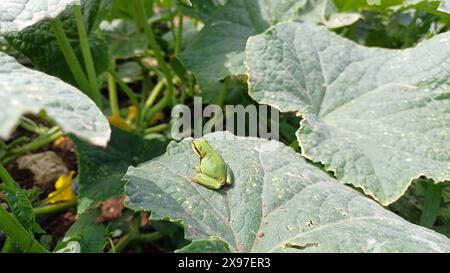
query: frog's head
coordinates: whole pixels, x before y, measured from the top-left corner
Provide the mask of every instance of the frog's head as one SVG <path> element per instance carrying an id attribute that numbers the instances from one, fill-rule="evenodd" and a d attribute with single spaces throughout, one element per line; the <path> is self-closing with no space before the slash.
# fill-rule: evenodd
<path id="1" fill-rule="evenodd" d="M 203 157 L 207 152 L 210 146 L 208 142 L 206 140 L 202 139 L 196 139 L 192 141 L 192 147 L 195 152 L 199 157 Z"/>

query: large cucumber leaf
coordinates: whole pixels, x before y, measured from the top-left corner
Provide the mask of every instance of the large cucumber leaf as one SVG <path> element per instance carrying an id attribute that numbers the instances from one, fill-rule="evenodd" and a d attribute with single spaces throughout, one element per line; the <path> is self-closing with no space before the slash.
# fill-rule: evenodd
<path id="1" fill-rule="evenodd" d="M 332 27 L 337 27 L 350 24 L 359 19 L 358 15 L 345 13 L 338 15 L 333 0 L 309 0 L 305 1 L 283 0 L 229 0 L 223 5 L 213 0 L 206 1 L 202 0 L 194 0 L 191 15 L 195 14 L 204 21 L 205 26 L 197 36 L 181 55 L 182 62 L 195 73 L 200 85 L 205 86 L 217 82 L 229 75 L 239 75 L 245 73 L 244 60 L 245 43 L 250 36 L 263 32 L 271 25 L 278 22 L 298 18 L 309 21 L 325 23 Z"/>
<path id="2" fill-rule="evenodd" d="M 54 0 L 50 1 L 46 0 L 2 0 L 0 4 L 0 36 L 12 32 L 18 32 L 43 20 L 55 18 L 67 8 L 65 7 L 80 3 L 80 0 Z"/>
<path id="3" fill-rule="evenodd" d="M 385 205 L 392 203 L 400 197 L 416 177 L 425 176 L 440 182 L 450 179 L 450 33 L 439 35 L 422 43 L 415 48 L 403 50 L 392 50 L 362 47 L 335 34 L 322 27 L 299 23 L 289 23 L 279 25 L 263 34 L 250 39 L 247 48 L 247 63 L 249 76 L 250 94 L 259 103 L 271 105 L 283 111 L 296 111 L 304 117 L 297 135 L 304 156 L 322 164 L 341 181 L 359 187 Z"/>
<path id="4" fill-rule="evenodd" d="M 89 36 L 89 45 L 93 55 L 95 68 L 98 75 L 105 71 L 109 65 L 108 49 L 104 41 L 96 37 L 95 32 L 98 25 L 110 9 L 114 1 L 102 0 L 60 1 L 20 1 L 26 4 L 16 4 L 17 1 L 7 0 L 6 4 L 0 3 L 0 20 L 0 25 L 6 24 L 11 26 L 1 30 L 0 35 L 4 35 L 8 42 L 16 49 L 25 55 L 30 58 L 36 68 L 51 75 L 56 76 L 71 84 L 76 86 L 76 82 L 59 47 L 55 36 L 53 33 L 50 22 L 45 19 L 54 18 L 58 18 L 62 23 L 65 32 L 80 61 L 83 62 L 79 37 L 74 14 L 72 4 L 80 3 L 86 28 Z M 8 14 L 8 9 L 13 9 L 10 7 L 15 7 L 16 12 L 12 14 Z M 11 20 L 16 23 L 14 27 L 9 23 Z M 34 17 L 28 14 L 35 12 Z"/>
<path id="5" fill-rule="evenodd" d="M 253 138 L 236 137 L 228 133 L 219 132 L 205 136 L 207 140 L 223 157 L 232 170 L 234 177 L 233 185 L 217 191 L 208 189 L 190 181 L 200 161 L 192 149 L 190 139 L 170 144 L 166 154 L 137 168 L 130 167 L 124 179 L 128 181 L 125 187 L 127 198 L 126 205 L 133 210 L 153 212 L 151 218 L 156 220 L 167 219 L 177 222 L 186 228 L 186 238 L 194 240 L 193 245 L 180 251 L 198 251 L 200 247 L 207 246 L 210 251 L 255 252 L 450 252 L 450 240 L 443 236 L 432 231 L 407 222 L 356 191 L 342 185 L 319 169 L 306 163 L 304 159 L 290 148 L 279 142 Z"/>
<path id="6" fill-rule="evenodd" d="M 20 117 L 26 113 L 38 113 L 43 110 L 60 125 L 62 129 L 68 133 L 72 133 L 91 142 L 96 145 L 105 146 L 109 140 L 110 134 L 110 128 L 107 120 L 102 113 L 92 101 L 80 91 L 56 78 L 27 68 L 17 63 L 15 59 L 5 54 L 0 53 L 0 138 L 8 138 L 18 123 Z"/>

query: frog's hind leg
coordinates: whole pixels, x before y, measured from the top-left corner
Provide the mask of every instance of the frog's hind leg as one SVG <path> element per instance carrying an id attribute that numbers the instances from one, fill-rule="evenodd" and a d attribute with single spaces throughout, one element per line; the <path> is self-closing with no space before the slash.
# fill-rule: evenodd
<path id="1" fill-rule="evenodd" d="M 220 182 L 216 179 L 205 175 L 200 173 L 199 173 L 192 177 L 192 181 L 211 189 L 215 189 L 216 190 L 221 188 L 221 186 Z"/>

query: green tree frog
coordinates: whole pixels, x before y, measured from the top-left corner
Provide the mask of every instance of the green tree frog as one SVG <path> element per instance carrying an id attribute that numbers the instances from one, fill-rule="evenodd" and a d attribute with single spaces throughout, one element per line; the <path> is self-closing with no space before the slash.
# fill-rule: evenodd
<path id="1" fill-rule="evenodd" d="M 196 167 L 197 174 L 192 178 L 193 181 L 211 189 L 219 189 L 225 185 L 231 185 L 232 181 L 232 173 L 230 169 L 224 161 L 222 157 L 206 140 L 202 139 L 197 139 L 192 141 L 192 147 L 195 152 L 200 158 L 200 165 Z"/>

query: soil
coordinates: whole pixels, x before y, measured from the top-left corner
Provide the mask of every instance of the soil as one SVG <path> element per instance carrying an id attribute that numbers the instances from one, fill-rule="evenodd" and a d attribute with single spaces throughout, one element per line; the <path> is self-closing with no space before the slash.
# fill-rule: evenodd
<path id="1" fill-rule="evenodd" d="M 72 140 L 68 137 L 64 137 L 58 145 L 49 144 L 44 147 L 33 152 L 33 153 L 37 153 L 47 151 L 52 151 L 56 153 L 62 160 L 69 171 L 77 171 L 77 158 L 75 150 L 75 146 Z M 10 173 L 16 182 L 24 189 L 31 189 L 35 184 L 34 177 L 32 172 L 28 170 L 23 170 L 19 169 L 16 161 L 12 161 L 7 165 L 7 169 Z M 48 197 L 46 196 L 55 189 L 50 188 L 48 189 L 44 189 L 40 196 L 42 198 Z"/>
<path id="2" fill-rule="evenodd" d="M 52 243 L 51 247 L 55 246 L 58 240 L 62 239 L 69 227 L 74 223 L 76 216 L 76 210 L 71 209 L 63 213 L 53 215 L 43 216 L 37 219 L 39 223 L 47 232 L 47 234 L 52 236 Z M 52 143 L 32 152 L 32 154 L 47 151 L 53 151 L 60 157 L 69 171 L 78 171 L 77 158 L 75 146 L 72 140 L 68 137 L 64 137 L 55 144 Z M 16 161 L 15 160 L 7 164 L 6 168 L 18 184 L 24 189 L 31 189 L 36 185 L 32 171 L 26 170 L 20 170 Z M 18 127 L 10 139 L 13 139 L 19 136 L 26 136 L 32 139 L 37 137 L 37 135 Z M 50 127 L 51 125 L 35 116 L 27 115 L 26 117 L 39 124 Z M 41 200 L 46 198 L 50 192 L 54 191 L 54 189 L 46 189 L 41 192 L 40 196 Z M 3 235 L 0 231 L 0 250 L 1 248 Z"/>
<path id="3" fill-rule="evenodd" d="M 76 209 L 71 209 L 67 211 L 53 216 L 52 216 L 48 220 L 44 221 L 45 229 L 52 237 L 52 241 L 51 246 L 52 250 L 56 246 L 57 242 L 61 240 L 64 236 L 66 232 L 75 221 L 76 219 Z"/>

